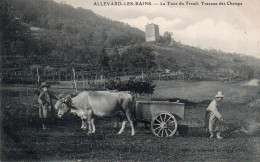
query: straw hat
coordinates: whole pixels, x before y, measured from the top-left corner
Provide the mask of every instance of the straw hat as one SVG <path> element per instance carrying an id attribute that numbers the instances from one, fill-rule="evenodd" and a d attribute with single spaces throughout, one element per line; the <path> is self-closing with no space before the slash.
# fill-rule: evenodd
<path id="1" fill-rule="evenodd" d="M 222 92 L 223 91 L 219 91 L 215 97 L 216 98 L 223 98 L 224 96 Z"/>
<path id="2" fill-rule="evenodd" d="M 51 86 L 45 82 L 44 81 L 41 85 L 41 88 L 47 87 L 48 88 Z"/>

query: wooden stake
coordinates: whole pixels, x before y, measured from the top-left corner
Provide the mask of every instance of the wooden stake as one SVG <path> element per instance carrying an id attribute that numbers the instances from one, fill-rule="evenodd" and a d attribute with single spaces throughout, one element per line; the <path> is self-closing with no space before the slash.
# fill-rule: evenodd
<path id="1" fill-rule="evenodd" d="M 74 83 L 76 92 L 77 92 L 77 87 L 76 78 L 76 74 L 74 68 L 72 68 L 73 74 Z"/>
<path id="2" fill-rule="evenodd" d="M 82 75 L 83 79 L 83 91 L 85 88 L 85 81 L 84 74 Z"/>
<path id="3" fill-rule="evenodd" d="M 40 83 L 40 79 L 39 70 L 37 66 L 37 81 L 39 85 Z"/>
<path id="4" fill-rule="evenodd" d="M 142 69 L 142 80 L 144 80 L 144 73 Z"/>

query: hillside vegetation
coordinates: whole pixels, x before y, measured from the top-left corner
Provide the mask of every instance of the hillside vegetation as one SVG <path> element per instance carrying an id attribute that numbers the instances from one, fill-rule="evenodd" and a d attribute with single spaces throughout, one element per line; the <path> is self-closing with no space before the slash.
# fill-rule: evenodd
<path id="1" fill-rule="evenodd" d="M 0 28 L 4 31 L 5 41 L 4 55 L 44 55 L 56 56 L 66 61 L 88 61 L 95 57 L 96 53 L 100 53 L 103 47 L 109 48 L 122 46 L 144 41 L 144 32 L 138 29 L 131 27 L 127 24 L 107 19 L 96 14 L 89 10 L 78 8 L 76 9 L 66 4 L 59 4 L 50 0 L 11 0 L 9 1 L 5 0 L 1 2 L 3 25 L 4 26 Z M 36 43 L 28 42 L 22 38 L 30 38 L 37 41 Z M 27 44 L 34 45 L 27 47 L 20 47 L 21 44 L 25 45 Z M 20 34 L 16 34 L 18 30 Z"/>
<path id="2" fill-rule="evenodd" d="M 150 44 L 150 46 L 153 50 L 155 54 L 156 64 L 160 67 L 164 69 L 169 69 L 172 71 L 177 71 L 179 70 L 190 74 L 190 78 L 197 74 L 199 75 L 206 74 L 218 75 L 222 77 L 235 77 L 243 79 L 248 79 L 256 77 L 260 77 L 260 60 L 253 57 L 235 54 L 225 53 L 220 51 L 212 50 L 204 50 L 197 48 L 181 44 L 175 42 L 173 45 L 163 46 L 159 44 Z"/>
<path id="3" fill-rule="evenodd" d="M 114 76 L 134 74 L 163 72 L 166 69 L 186 76 L 182 79 L 206 79 L 234 78 L 247 79 L 259 77 L 260 73 L 260 60 L 255 58 L 213 50 L 204 50 L 179 43 L 174 41 L 170 44 L 171 38 L 171 34 L 167 32 L 163 35 L 158 43 L 145 43 L 145 33 L 142 31 L 127 24 L 109 19 L 98 15 L 89 10 L 78 8 L 74 8 L 69 5 L 61 3 L 57 3 L 51 0 L 3 0 L 0 2 L 1 10 L 1 52 L 1 67 L 4 78 L 13 78 L 10 80 L 21 80 L 31 78 L 35 76 L 36 68 L 38 68 L 41 76 L 45 76 L 45 79 L 52 78 L 53 80 L 59 78 L 59 80 L 66 79 L 72 77 L 71 68 L 75 68 L 76 72 L 80 72 L 81 79 L 84 76 L 92 78 L 98 75 L 107 75 Z"/>

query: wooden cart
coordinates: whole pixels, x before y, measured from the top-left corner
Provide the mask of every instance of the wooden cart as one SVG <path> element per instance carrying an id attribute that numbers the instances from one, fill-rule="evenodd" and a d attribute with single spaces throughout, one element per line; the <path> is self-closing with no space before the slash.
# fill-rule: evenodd
<path id="1" fill-rule="evenodd" d="M 158 101 L 137 101 L 136 112 L 135 111 L 137 121 L 142 121 L 146 125 L 146 127 L 149 122 L 151 126 L 151 130 L 154 135 L 160 137 L 170 137 L 172 136 L 178 131 L 180 135 L 186 135 L 188 131 L 188 126 L 184 124 L 183 123 L 185 112 L 185 104 L 183 103 L 178 102 Z"/>

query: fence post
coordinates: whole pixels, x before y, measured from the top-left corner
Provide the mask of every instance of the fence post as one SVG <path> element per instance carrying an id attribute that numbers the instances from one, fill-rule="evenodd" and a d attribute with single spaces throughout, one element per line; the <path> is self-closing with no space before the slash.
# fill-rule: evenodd
<path id="1" fill-rule="evenodd" d="M 142 69 L 142 80 L 144 80 L 144 73 Z"/>
<path id="2" fill-rule="evenodd" d="M 39 70 L 37 66 L 37 81 L 39 85 L 40 83 L 40 79 Z"/>
<path id="3" fill-rule="evenodd" d="M 97 73 L 95 76 L 95 82 L 93 83 L 97 84 Z"/>
<path id="4" fill-rule="evenodd" d="M 66 81 L 68 81 L 68 77 L 67 70 L 66 68 Z"/>
<path id="5" fill-rule="evenodd" d="M 77 88 L 76 77 L 75 79 L 76 75 L 74 68 L 72 68 L 73 74 L 74 83 L 76 91 L 77 93 Z"/>
<path id="6" fill-rule="evenodd" d="M 84 74 L 82 75 L 83 81 L 83 91 L 85 88 L 85 79 Z"/>

